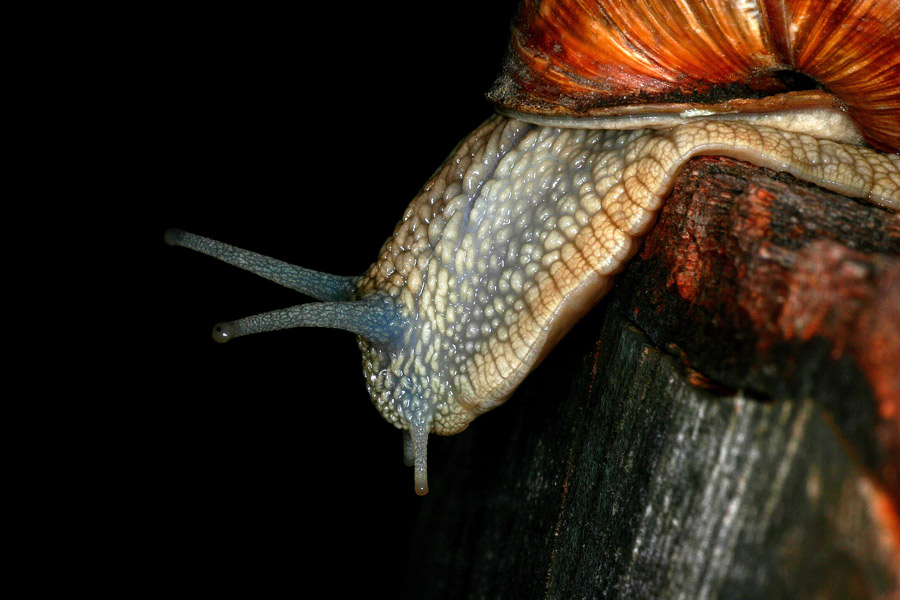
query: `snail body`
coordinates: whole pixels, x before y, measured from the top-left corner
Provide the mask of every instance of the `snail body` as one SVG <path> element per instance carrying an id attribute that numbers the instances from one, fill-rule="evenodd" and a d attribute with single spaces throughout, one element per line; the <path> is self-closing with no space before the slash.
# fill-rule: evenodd
<path id="1" fill-rule="evenodd" d="M 584 58 L 598 31 L 619 21 L 613 2 L 538 2 L 525 1 L 516 22 L 507 67 L 491 94 L 499 110 L 466 138 L 412 201 L 371 267 L 361 277 L 340 277 L 314 272 L 184 232 L 167 233 L 169 243 L 189 247 L 258 273 L 321 301 L 222 324 L 213 333 L 220 341 L 260 331 L 303 326 L 341 327 L 357 333 L 368 391 L 382 416 L 404 431 L 407 461 L 415 466 L 416 492 L 427 492 L 426 451 L 428 433 L 447 435 L 462 431 L 477 416 L 503 403 L 558 340 L 610 289 L 613 277 L 636 251 L 684 162 L 698 154 L 725 155 L 791 174 L 800 179 L 895 210 L 900 208 L 900 162 L 897 126 L 900 109 L 900 68 L 895 57 L 885 58 L 884 44 L 897 40 L 895 9 L 877 40 L 866 45 L 870 61 L 889 60 L 876 78 L 887 92 L 873 91 L 838 52 L 843 69 L 824 85 L 847 89 L 845 99 L 820 90 L 784 90 L 783 78 L 771 77 L 798 54 L 796 42 L 767 32 L 803 30 L 794 22 L 799 2 L 775 12 L 775 3 L 720 2 L 710 10 L 713 36 L 693 42 L 739 66 L 702 87 L 699 71 L 689 65 L 650 73 L 662 82 L 656 87 L 629 72 L 641 64 L 661 65 L 636 51 L 619 71 L 601 67 L 641 34 L 659 40 L 662 29 L 677 37 L 679 25 L 694 31 L 706 3 L 678 3 L 680 20 L 671 21 L 652 0 L 640 5 L 635 32 L 614 26 L 603 39 L 623 40 Z M 750 58 L 714 43 L 718 36 L 746 37 L 750 31 Z M 633 103 L 620 108 L 610 100 L 610 72 L 638 86 L 614 88 Z M 727 98 L 721 90 L 744 91 L 735 81 L 752 75 L 749 86 L 759 98 Z M 703 102 L 687 103 L 684 87 L 700 88 Z M 585 63 L 596 72 L 573 77 L 574 68 Z M 846 6 L 844 14 L 856 15 L 858 3 L 827 3 Z M 874 2 L 867 9 L 892 8 L 891 2 Z M 765 16 L 777 12 L 776 26 Z"/>

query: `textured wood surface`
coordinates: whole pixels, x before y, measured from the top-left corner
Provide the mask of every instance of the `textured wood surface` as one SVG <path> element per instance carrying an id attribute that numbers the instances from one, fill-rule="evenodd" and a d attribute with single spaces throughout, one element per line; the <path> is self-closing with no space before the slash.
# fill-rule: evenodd
<path id="1" fill-rule="evenodd" d="M 900 591 L 898 453 L 898 339 L 900 335 L 900 230 L 897 219 L 886 212 L 724 159 L 699 158 L 689 163 L 642 251 L 618 281 L 613 293 L 570 334 L 504 407 L 476 422 L 466 433 L 432 443 L 432 494 L 423 499 L 401 590 L 403 597 L 455 598 L 894 598 Z"/>

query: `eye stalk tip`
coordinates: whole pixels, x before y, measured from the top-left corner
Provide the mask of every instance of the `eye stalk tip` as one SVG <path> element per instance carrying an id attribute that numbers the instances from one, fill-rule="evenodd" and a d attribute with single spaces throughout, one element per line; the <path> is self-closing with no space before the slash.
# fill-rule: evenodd
<path id="1" fill-rule="evenodd" d="M 171 228 L 165 232 L 164 236 L 164 240 L 167 245 L 171 246 L 175 246 L 179 245 L 183 236 L 184 232 L 182 230 Z"/>
<path id="2" fill-rule="evenodd" d="M 236 332 L 231 323 L 225 322 L 214 325 L 212 332 L 212 336 L 215 341 L 219 343 L 225 343 L 234 337 Z"/>

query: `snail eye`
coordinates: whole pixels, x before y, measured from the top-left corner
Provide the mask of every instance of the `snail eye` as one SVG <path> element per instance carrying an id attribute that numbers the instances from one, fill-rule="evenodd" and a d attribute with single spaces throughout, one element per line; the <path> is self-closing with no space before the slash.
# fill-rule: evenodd
<path id="1" fill-rule="evenodd" d="M 234 337 L 234 329 L 229 323 L 223 322 L 214 326 L 213 331 L 213 338 L 216 342 L 225 343 Z"/>

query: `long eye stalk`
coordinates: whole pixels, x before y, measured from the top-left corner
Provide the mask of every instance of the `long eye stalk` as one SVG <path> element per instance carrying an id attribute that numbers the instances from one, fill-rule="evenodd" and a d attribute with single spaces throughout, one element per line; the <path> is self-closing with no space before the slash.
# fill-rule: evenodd
<path id="1" fill-rule="evenodd" d="M 308 295 L 320 301 L 263 313 L 215 325 L 213 332 L 214 339 L 220 342 L 255 333 L 300 327 L 324 327 L 341 329 L 353 332 L 372 342 L 388 346 L 402 334 L 403 323 L 392 300 L 385 295 L 375 294 L 361 300 L 353 300 L 356 277 L 338 276 L 311 270 L 214 240 L 179 230 L 166 231 L 165 238 L 167 244 L 189 248 L 251 272 L 281 285 Z"/>
<path id="2" fill-rule="evenodd" d="M 335 301 L 350 300 L 357 277 L 332 275 L 308 269 L 208 238 L 176 229 L 170 229 L 165 234 L 165 240 L 168 245 L 184 247 L 207 255 L 270 280 L 280 285 L 300 292 L 320 301 Z"/>
<path id="3" fill-rule="evenodd" d="M 213 336 L 216 341 L 225 342 L 234 338 L 256 333 L 301 327 L 320 327 L 341 329 L 355 333 L 373 342 L 388 346 L 399 334 L 399 318 L 391 301 L 380 296 L 375 296 L 364 300 L 354 301 L 308 303 L 246 317 L 235 321 L 219 323 L 214 327 Z"/>

